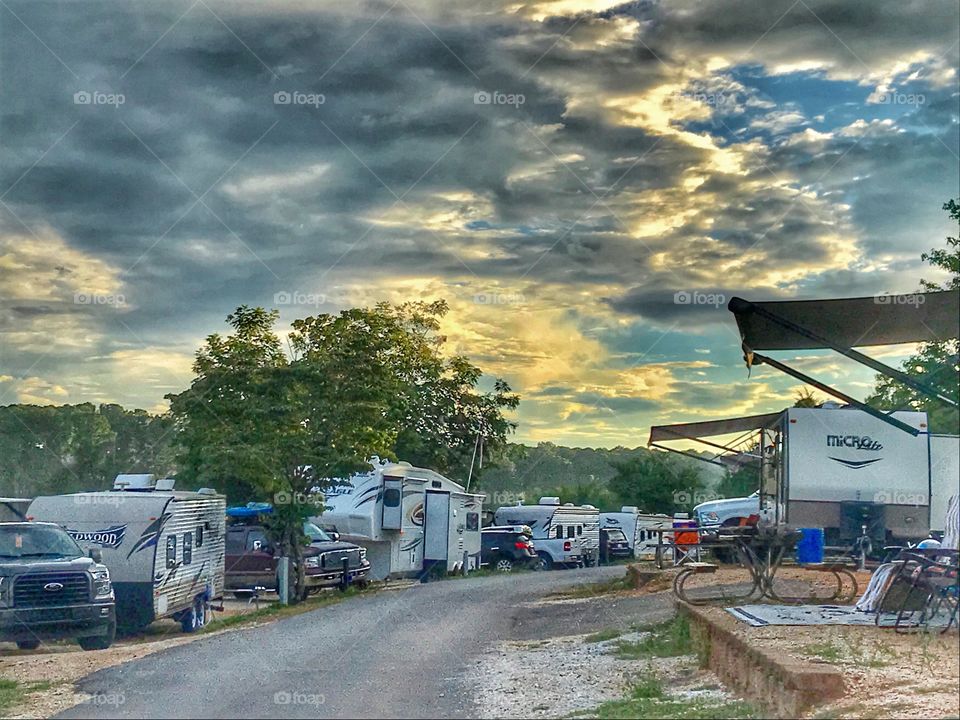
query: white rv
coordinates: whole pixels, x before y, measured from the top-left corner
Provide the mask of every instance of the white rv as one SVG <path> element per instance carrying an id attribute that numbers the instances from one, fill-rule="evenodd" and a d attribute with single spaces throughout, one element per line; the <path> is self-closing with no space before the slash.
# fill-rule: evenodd
<path id="1" fill-rule="evenodd" d="M 542 497 L 537 505 L 504 506 L 496 510 L 494 516 L 496 525 L 527 525 L 532 529 L 535 548 L 544 568 L 549 569 L 555 566 L 595 565 L 599 558 L 599 534 L 600 522 L 598 509 L 590 505 L 576 506 L 571 503 L 561 505 L 559 497 Z"/>
<path id="2" fill-rule="evenodd" d="M 324 513 L 310 520 L 322 527 L 339 533 L 341 538 L 365 547 L 371 565 L 370 578 L 378 580 L 422 575 L 433 567 L 444 567 L 447 573 L 476 570 L 480 567 L 481 539 L 480 516 L 484 495 L 467 493 L 462 486 L 431 470 L 414 467 L 408 463 L 374 462 L 372 472 L 355 475 L 324 492 Z"/>
<path id="3" fill-rule="evenodd" d="M 109 568 L 116 595 L 117 625 L 130 629 L 143 628 L 158 618 L 171 617 L 182 624 L 184 631 L 191 632 L 205 624 L 211 600 L 222 597 L 224 582 L 224 552 L 225 498 L 211 490 L 192 492 L 175 492 L 173 478 L 156 479 L 153 475 L 118 475 L 111 491 L 39 497 L 33 500 L 27 512 L 28 519 L 52 522 L 62 526 L 84 549 L 100 548 L 103 563 Z"/>
<path id="4" fill-rule="evenodd" d="M 658 535 L 653 530 L 664 527 L 671 527 L 672 519 L 666 515 L 651 514 L 641 513 L 636 506 L 623 506 L 619 512 L 608 512 L 600 513 L 600 529 L 619 529 L 623 531 L 634 557 L 639 558 L 648 556 L 653 558 L 658 542 Z"/>
<path id="5" fill-rule="evenodd" d="M 826 530 L 828 544 L 848 543 L 860 536 L 864 524 L 870 536 L 883 541 L 923 539 L 932 530 L 942 531 L 948 499 L 960 491 L 960 437 L 929 434 L 925 412 L 891 412 L 891 417 L 919 431 L 915 436 L 855 408 L 830 404 L 819 408 L 790 408 L 781 413 L 768 416 L 760 427 L 762 468 L 762 484 L 759 494 L 749 498 L 715 501 L 698 505 L 694 512 L 702 524 L 737 524 L 744 514 L 759 513 L 766 519 L 796 527 L 821 527 Z M 720 425 L 728 421 L 716 421 L 702 425 Z"/>

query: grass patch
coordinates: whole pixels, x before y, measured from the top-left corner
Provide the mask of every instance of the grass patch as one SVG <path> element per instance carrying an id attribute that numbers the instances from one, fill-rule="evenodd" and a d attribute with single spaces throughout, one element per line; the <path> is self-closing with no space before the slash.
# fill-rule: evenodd
<path id="1" fill-rule="evenodd" d="M 621 641 L 617 645 L 616 655 L 626 659 L 634 659 L 646 657 L 671 657 L 692 654 L 696 651 L 692 638 L 689 620 L 684 616 L 677 616 L 671 620 L 652 627 L 647 635 L 634 642 Z"/>
<path id="2" fill-rule="evenodd" d="M 717 702 L 700 699 L 672 698 L 666 695 L 661 683 L 651 671 L 650 675 L 631 687 L 629 696 L 623 700 L 611 701 L 602 704 L 594 710 L 577 714 L 578 717 L 589 717 L 604 720 L 621 720 L 641 718 L 655 720 L 661 719 L 696 720 L 728 719 L 732 720 L 758 718 L 763 717 L 756 707 L 742 701 Z"/>
<path id="3" fill-rule="evenodd" d="M 852 663 L 863 667 L 876 668 L 889 666 L 897 660 L 898 656 L 894 650 L 884 643 L 879 641 L 869 646 L 855 637 L 846 639 L 841 643 L 830 641 L 822 643 L 815 643 L 802 646 L 799 651 L 805 656 L 832 663 Z"/>
<path id="4" fill-rule="evenodd" d="M 360 590 L 354 587 L 349 587 L 346 591 L 324 592 L 319 595 L 310 597 L 306 601 L 285 606 L 281 605 L 277 602 L 250 612 L 218 618 L 206 624 L 200 632 L 208 633 L 252 623 L 260 620 L 293 616 L 321 608 L 337 604 L 349 598 L 369 592 L 369 590 Z"/>
<path id="5" fill-rule="evenodd" d="M 608 641 L 619 637 L 622 633 L 618 630 L 612 628 L 608 628 L 589 635 L 584 640 L 585 643 L 598 643 Z"/>
<path id="6" fill-rule="evenodd" d="M 13 707 L 22 704 L 27 700 L 27 696 L 35 692 L 39 692 L 47 690 L 54 686 L 54 683 L 47 681 L 26 683 L 22 683 L 12 680 L 4 678 L 0 678 L 0 715 L 5 715 L 6 711 Z"/>
<path id="7" fill-rule="evenodd" d="M 548 597 L 563 598 L 589 598 L 601 596 L 608 594 L 633 589 L 629 579 L 626 575 L 622 577 L 595 583 L 589 583 L 549 594 Z"/>

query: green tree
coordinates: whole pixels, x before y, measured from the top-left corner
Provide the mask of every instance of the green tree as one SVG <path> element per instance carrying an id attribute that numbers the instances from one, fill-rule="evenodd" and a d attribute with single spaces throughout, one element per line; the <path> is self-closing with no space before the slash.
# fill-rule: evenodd
<path id="1" fill-rule="evenodd" d="M 716 488 L 716 494 L 724 498 L 737 498 L 749 496 L 759 488 L 760 483 L 758 469 L 753 466 L 743 466 L 732 472 L 728 472 L 720 481 Z"/>
<path id="2" fill-rule="evenodd" d="M 877 375 L 873 394 L 867 399 L 868 403 L 885 410 L 909 409 L 926 412 L 931 431 L 937 433 L 960 434 L 960 412 L 935 399 L 922 394 L 884 375 Z M 917 353 L 905 361 L 901 368 L 905 373 L 924 382 L 955 402 L 960 398 L 960 362 L 958 358 L 959 347 L 956 337 L 939 342 L 922 344 Z M 960 239 L 956 237 L 946 237 L 946 247 L 931 250 L 921 256 L 924 261 L 947 272 L 950 278 L 944 284 L 921 280 L 921 287 L 926 291 L 955 290 L 960 289 Z M 960 223 L 960 204 L 952 199 L 942 206 L 951 219 Z"/>
<path id="3" fill-rule="evenodd" d="M 689 464 L 665 457 L 660 453 L 651 452 L 615 465 L 616 473 L 610 481 L 610 489 L 623 505 L 634 505 L 646 512 L 671 514 L 676 511 L 689 511 L 693 507 L 696 494 L 704 488 L 704 482 L 699 472 Z"/>
<path id="4" fill-rule="evenodd" d="M 188 391 L 169 397 L 183 450 L 180 457 L 182 471 L 192 482 L 220 487 L 232 501 L 273 498 L 275 508 L 268 523 L 273 541 L 298 567 L 297 596 L 302 594 L 304 583 L 302 556 L 302 520 L 323 510 L 318 495 L 337 479 L 366 468 L 372 456 L 397 459 L 398 451 L 421 451 L 412 458 L 446 471 L 462 461 L 478 433 L 496 447 L 513 427 L 500 413 L 518 402 L 505 383 L 497 381 L 491 394 L 475 390 L 482 373 L 461 357 L 446 359 L 439 353 L 444 339 L 437 334 L 438 319 L 447 308 L 443 303 L 413 303 L 397 306 L 383 304 L 297 320 L 289 337 L 292 357 L 288 358 L 273 328 L 278 313 L 243 306 L 226 318 L 233 329 L 231 336 L 210 335 L 193 365 L 196 376 Z"/>

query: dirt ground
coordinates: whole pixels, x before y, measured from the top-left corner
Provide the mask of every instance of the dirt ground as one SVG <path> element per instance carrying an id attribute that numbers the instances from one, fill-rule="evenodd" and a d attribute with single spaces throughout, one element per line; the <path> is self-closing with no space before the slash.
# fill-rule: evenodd
<path id="1" fill-rule="evenodd" d="M 945 635 L 934 632 L 899 635 L 891 629 L 868 626 L 777 626 L 751 627 L 744 623 L 736 623 L 736 633 L 750 641 L 802 662 L 834 665 L 843 672 L 846 695 L 839 700 L 811 711 L 810 718 L 957 718 L 960 714 L 960 644 L 956 628 Z M 810 587 L 810 572 L 785 567 L 777 576 L 793 589 Z M 744 577 L 741 569 L 723 568 L 709 582 L 718 584 L 736 582 Z M 820 594 L 830 586 L 830 576 L 817 578 L 814 574 L 814 591 Z M 858 597 L 869 581 L 870 572 L 857 572 Z M 721 606 L 706 610 L 711 614 L 727 614 Z"/>

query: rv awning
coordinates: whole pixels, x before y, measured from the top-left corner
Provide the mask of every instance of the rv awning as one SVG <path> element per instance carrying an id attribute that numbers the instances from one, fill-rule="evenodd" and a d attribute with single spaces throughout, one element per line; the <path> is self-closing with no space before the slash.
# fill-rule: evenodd
<path id="1" fill-rule="evenodd" d="M 782 412 L 736 418 L 658 426 L 651 427 L 649 443 L 681 439 L 695 439 L 745 432 L 773 427 L 781 416 Z"/>
<path id="2" fill-rule="evenodd" d="M 745 351 L 819 349 L 840 345 L 847 348 L 920 342 L 940 341 L 958 337 L 960 321 L 960 291 L 945 291 L 896 296 L 875 296 L 860 298 L 795 301 L 752 302 L 734 296 L 727 306 L 735 316 Z"/>

